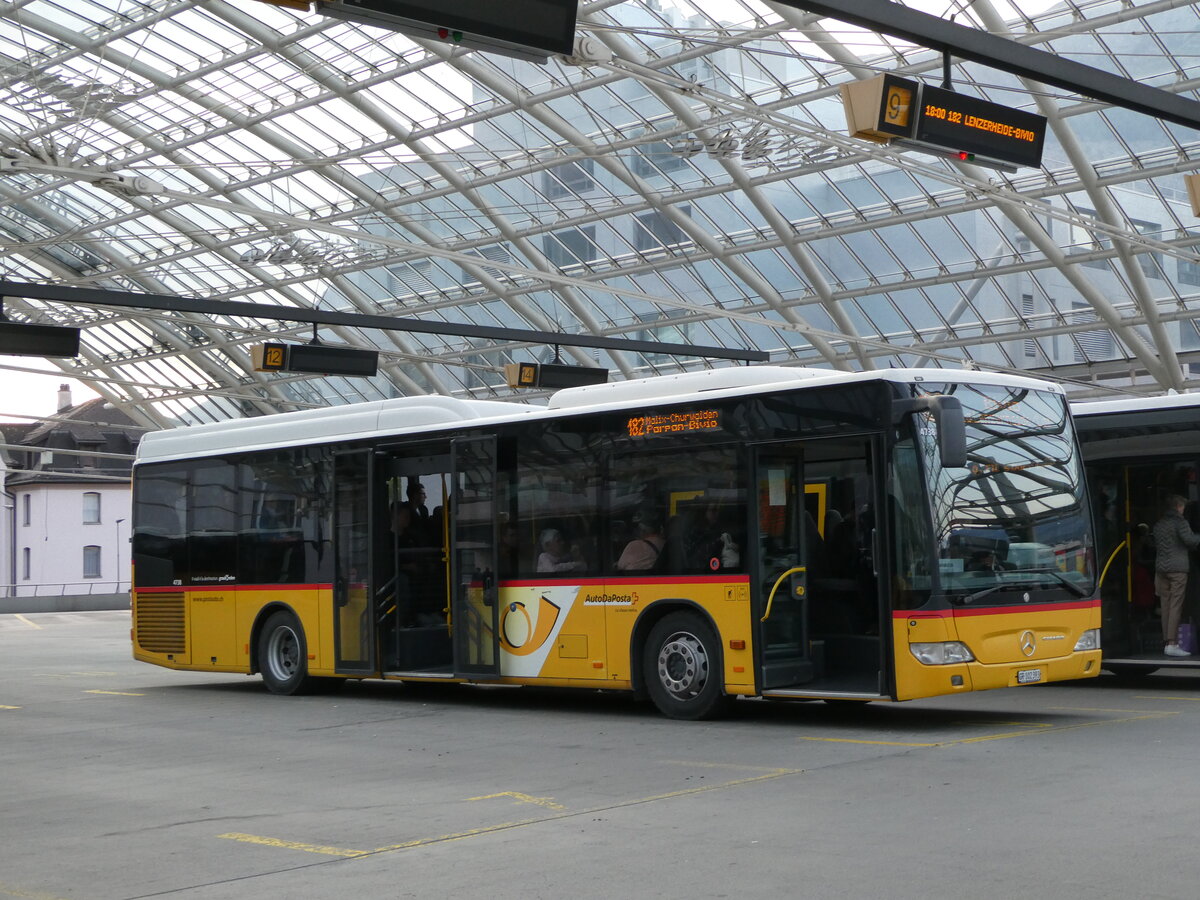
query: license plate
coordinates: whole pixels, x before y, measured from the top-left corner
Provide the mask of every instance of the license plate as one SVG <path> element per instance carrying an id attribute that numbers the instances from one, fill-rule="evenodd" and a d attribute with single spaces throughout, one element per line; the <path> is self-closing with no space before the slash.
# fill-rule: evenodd
<path id="1" fill-rule="evenodd" d="M 1042 671 L 1039 669 L 1029 669 L 1025 670 L 1018 670 L 1017 675 L 1017 684 L 1027 684 L 1040 682 L 1042 678 Z"/>

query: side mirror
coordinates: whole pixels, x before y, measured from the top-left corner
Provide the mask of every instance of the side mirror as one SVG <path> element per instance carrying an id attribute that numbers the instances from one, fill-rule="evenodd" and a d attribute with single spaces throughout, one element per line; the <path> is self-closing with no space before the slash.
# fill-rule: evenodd
<path id="1" fill-rule="evenodd" d="M 896 400 L 893 405 L 893 422 L 898 423 L 905 415 L 915 412 L 929 411 L 932 415 L 936 429 L 940 463 L 944 468 L 956 468 L 965 467 L 967 463 L 965 423 L 961 402 L 958 398 L 948 395 L 933 395 L 919 398 Z"/>
<path id="2" fill-rule="evenodd" d="M 965 420 L 960 399 L 947 395 L 940 395 L 931 398 L 931 410 L 937 428 L 938 446 L 941 464 L 945 468 L 958 468 L 967 466 Z"/>

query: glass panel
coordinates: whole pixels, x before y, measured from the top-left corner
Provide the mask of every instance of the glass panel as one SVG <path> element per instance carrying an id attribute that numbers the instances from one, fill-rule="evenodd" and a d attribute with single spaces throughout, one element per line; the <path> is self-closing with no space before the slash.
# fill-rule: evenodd
<path id="1" fill-rule="evenodd" d="M 891 528 L 894 572 L 892 595 L 893 608 L 900 609 L 920 608 L 929 600 L 932 591 L 931 560 L 930 548 L 933 544 L 927 511 L 928 505 L 923 488 L 923 478 L 918 461 L 918 452 L 914 438 L 908 435 L 894 446 L 892 461 L 891 494 L 888 499 Z"/>
<path id="2" fill-rule="evenodd" d="M 336 668 L 345 672 L 371 671 L 373 667 L 372 639 L 373 633 L 373 613 L 370 601 L 370 570 L 371 452 L 362 452 L 335 457 L 334 508 L 334 546 L 336 563 L 334 589 Z"/>
<path id="3" fill-rule="evenodd" d="M 85 492 L 83 495 L 83 524 L 96 524 L 101 522 L 101 495 L 97 492 Z"/>
<path id="4" fill-rule="evenodd" d="M 251 584 L 312 584 L 330 582 L 327 526 L 324 520 L 328 513 L 328 462 L 314 450 L 296 450 L 258 455 L 243 464 L 239 534 L 240 581 Z"/>
<path id="5" fill-rule="evenodd" d="M 943 469 L 939 462 L 933 421 L 929 413 L 918 416 L 919 449 L 930 477 L 935 540 L 939 549 L 939 572 L 942 588 L 958 602 L 973 602 L 987 597 L 989 603 L 1022 603 L 1025 590 L 1051 589 L 1068 600 L 1088 595 L 1095 581 L 1090 513 L 1080 462 L 1074 455 L 1074 432 L 1061 395 L 1021 388 L 958 384 L 951 386 L 924 386 L 929 393 L 949 392 L 961 400 L 966 421 L 968 465 L 960 469 Z"/>
<path id="6" fill-rule="evenodd" d="M 734 447 L 655 454 L 641 454 L 613 459 L 606 479 L 609 537 L 604 571 L 613 575 L 646 572 L 673 575 L 744 571 L 746 552 L 746 524 L 745 490 Z"/>
<path id="7" fill-rule="evenodd" d="M 799 453 L 784 455 L 773 452 L 759 459 L 757 481 L 759 548 L 762 576 L 758 586 L 762 597 L 763 619 L 761 626 L 763 673 L 762 683 L 765 688 L 784 686 L 809 681 L 813 675 L 808 661 L 807 608 L 808 565 L 813 557 L 806 543 L 810 535 L 816 535 L 815 523 L 805 507 L 806 494 L 801 490 L 803 478 Z"/>
<path id="8" fill-rule="evenodd" d="M 97 578 L 101 576 L 101 549 L 99 546 L 92 545 L 83 547 L 83 560 L 82 573 L 84 578 Z"/>
<path id="9" fill-rule="evenodd" d="M 516 480 L 509 485 L 516 498 L 516 520 L 520 550 L 518 557 L 521 575 L 543 577 L 576 577 L 596 574 L 599 569 L 599 530 L 600 464 L 598 456 L 587 448 L 587 435 L 552 432 L 536 436 L 520 446 Z"/>
<path id="10" fill-rule="evenodd" d="M 188 515 L 188 546 L 189 580 L 191 584 L 213 584 L 237 581 L 237 479 L 238 467 L 222 460 L 193 463 L 190 475 Z"/>
<path id="11" fill-rule="evenodd" d="M 187 549 L 185 527 L 187 480 L 186 470 L 180 463 L 140 468 L 135 481 L 132 548 L 137 585 L 143 587 L 181 585 L 187 565 Z"/>
<path id="12" fill-rule="evenodd" d="M 870 444 L 861 440 L 830 440 L 807 444 L 805 462 L 806 510 L 810 527 L 816 523 L 820 534 L 810 540 L 810 546 L 821 548 L 812 557 L 810 565 L 810 629 L 814 640 L 834 636 L 879 634 L 880 615 L 877 580 L 874 571 L 875 505 L 870 463 Z M 827 654 L 829 662 L 841 662 Z"/>
<path id="13" fill-rule="evenodd" d="M 453 569 L 456 588 L 454 615 L 455 671 L 463 673 L 498 673 L 497 637 L 498 611 L 496 568 L 495 498 L 496 488 L 495 442 L 490 439 L 456 442 L 454 449 L 456 490 L 453 499 Z"/>
<path id="14" fill-rule="evenodd" d="M 388 528 L 376 535 L 376 555 L 373 580 L 385 667 L 389 670 L 451 673 L 452 653 L 449 629 L 450 615 L 449 545 L 452 520 L 448 515 L 454 496 L 450 457 L 445 448 L 412 447 L 386 460 L 386 480 L 374 490 L 380 501 L 387 500 Z"/>

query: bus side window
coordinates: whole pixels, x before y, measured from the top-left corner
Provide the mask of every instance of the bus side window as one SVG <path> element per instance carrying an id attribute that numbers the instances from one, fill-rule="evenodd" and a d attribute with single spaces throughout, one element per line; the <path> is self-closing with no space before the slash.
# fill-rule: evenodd
<path id="1" fill-rule="evenodd" d="M 139 586 L 169 586 L 182 577 L 187 568 L 187 549 L 184 521 L 187 484 L 186 471 L 177 463 L 148 467 L 144 473 L 140 473 L 135 490 L 136 528 L 133 534 L 132 548 L 135 575 Z"/>

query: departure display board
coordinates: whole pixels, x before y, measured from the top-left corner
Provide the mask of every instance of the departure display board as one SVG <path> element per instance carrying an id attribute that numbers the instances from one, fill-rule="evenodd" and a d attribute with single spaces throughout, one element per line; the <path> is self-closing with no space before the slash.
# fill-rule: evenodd
<path id="1" fill-rule="evenodd" d="M 922 89 L 914 139 L 920 142 L 1020 166 L 1040 167 L 1047 122 L 1045 117 L 925 84 Z"/>
<path id="2" fill-rule="evenodd" d="M 573 47 L 579 0 L 431 0 L 319 0 L 316 10 L 324 14 L 423 36 L 427 36 L 469 47 L 525 58 L 545 58 L 554 54 L 571 54 Z"/>

